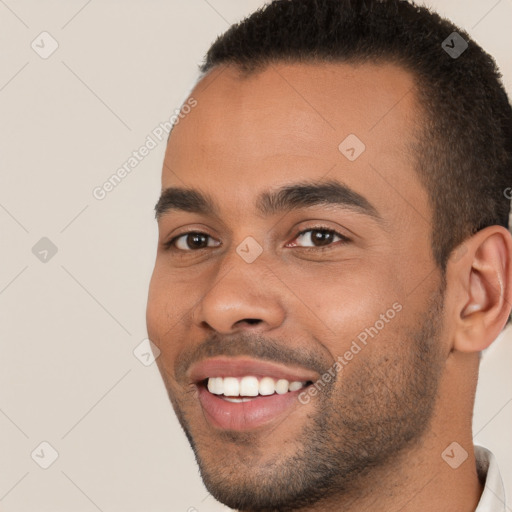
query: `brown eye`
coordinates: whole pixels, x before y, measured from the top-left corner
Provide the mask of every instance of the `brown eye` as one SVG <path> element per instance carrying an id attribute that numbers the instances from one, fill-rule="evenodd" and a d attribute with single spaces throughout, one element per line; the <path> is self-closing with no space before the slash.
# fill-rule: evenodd
<path id="1" fill-rule="evenodd" d="M 294 242 L 293 246 L 308 247 L 325 247 L 339 241 L 347 242 L 350 239 L 331 229 L 317 228 L 310 228 L 299 233 L 295 240 L 300 241 L 299 244 Z"/>
<path id="2" fill-rule="evenodd" d="M 218 245 L 209 235 L 205 233 L 195 232 L 189 232 L 174 238 L 166 244 L 168 248 L 173 247 L 178 250 L 189 252 L 202 249 L 209 247 L 214 247 Z M 212 243 L 208 243 L 211 241 Z"/>

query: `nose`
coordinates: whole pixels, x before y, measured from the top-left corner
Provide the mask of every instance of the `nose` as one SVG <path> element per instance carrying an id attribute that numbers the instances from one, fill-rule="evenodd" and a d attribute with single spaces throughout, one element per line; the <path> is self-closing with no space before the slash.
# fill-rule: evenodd
<path id="1" fill-rule="evenodd" d="M 249 329 L 263 331 L 274 329 L 280 326 L 284 321 L 285 313 L 279 287 L 274 276 L 260 259 L 248 264 L 235 253 L 226 256 L 208 289 L 192 313 L 193 322 L 203 328 L 210 328 L 220 333 L 229 334 L 241 329 Z"/>

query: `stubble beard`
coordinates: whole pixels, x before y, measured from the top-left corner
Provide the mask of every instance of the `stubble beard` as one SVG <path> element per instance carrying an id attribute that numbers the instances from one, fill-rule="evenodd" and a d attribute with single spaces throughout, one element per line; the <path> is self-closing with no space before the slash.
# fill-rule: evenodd
<path id="1" fill-rule="evenodd" d="M 365 484 L 374 471 L 387 467 L 392 471 L 401 454 L 419 444 L 429 427 L 434 409 L 443 362 L 439 339 L 443 306 L 444 289 L 440 289 L 429 302 L 427 310 L 418 316 L 408 329 L 388 334 L 401 337 L 395 352 L 378 358 L 354 358 L 352 372 L 343 370 L 332 383 L 318 393 L 314 411 L 309 414 L 309 422 L 302 427 L 302 432 L 293 442 L 296 447 L 293 455 L 265 457 L 265 443 L 271 443 L 272 435 L 246 432 L 227 432 L 214 436 L 207 434 L 195 435 L 184 412 L 185 408 L 170 394 L 175 411 L 195 454 L 205 486 L 216 499 L 231 508 L 245 512 L 298 511 L 330 500 L 334 497 L 347 500 L 357 499 L 357 493 L 363 493 Z M 227 447 L 216 451 L 214 445 Z M 277 426 L 286 429 L 286 421 Z M 379 343 L 379 336 L 373 342 Z"/>

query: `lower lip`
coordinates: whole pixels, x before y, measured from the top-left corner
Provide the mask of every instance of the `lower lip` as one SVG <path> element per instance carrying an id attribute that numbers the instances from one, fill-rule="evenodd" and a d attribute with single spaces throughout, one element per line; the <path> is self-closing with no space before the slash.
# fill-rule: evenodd
<path id="1" fill-rule="evenodd" d="M 295 391 L 282 394 L 275 394 L 268 396 L 259 396 L 249 401 L 235 403 L 226 401 L 218 396 L 211 393 L 203 386 L 198 386 L 198 397 L 202 408 L 208 421 L 215 427 L 225 430 L 240 431 L 250 430 L 265 426 L 270 423 L 291 411 L 295 405 L 301 405 L 298 400 L 298 396 L 305 388 Z"/>

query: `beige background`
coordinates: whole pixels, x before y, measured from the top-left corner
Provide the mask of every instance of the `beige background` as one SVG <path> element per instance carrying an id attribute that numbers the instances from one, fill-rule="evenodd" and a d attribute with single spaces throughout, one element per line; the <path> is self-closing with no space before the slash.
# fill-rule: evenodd
<path id="1" fill-rule="evenodd" d="M 157 232 L 152 210 L 157 198 L 164 143 L 159 144 L 102 202 L 92 197 L 93 188 L 100 186 L 146 141 L 146 137 L 177 108 L 196 75 L 196 67 L 211 41 L 231 24 L 264 3 L 260 0 L 73 1 L 0 0 L 0 236 L 0 511 L 129 511 L 204 512 L 224 510 L 203 488 L 191 451 L 172 411 L 155 365 L 145 366 L 132 352 L 146 336 L 145 313 L 147 289 L 155 254 Z M 474 422 L 476 441 L 495 451 L 512 498 L 512 353 L 510 333 L 505 333 L 484 357 Z M 512 90 L 511 34 L 512 0 L 435 1 L 430 4 L 468 30 L 499 61 L 510 94 Z M 42 263 L 31 250 L 42 237 L 48 237 L 59 251 Z M 30 47 L 33 40 L 41 52 L 51 50 L 51 40 L 38 34 L 46 30 L 60 47 L 45 60 Z M 50 449 L 38 446 L 45 440 L 58 452 L 58 458 L 46 471 L 36 464 L 50 461 Z"/>

